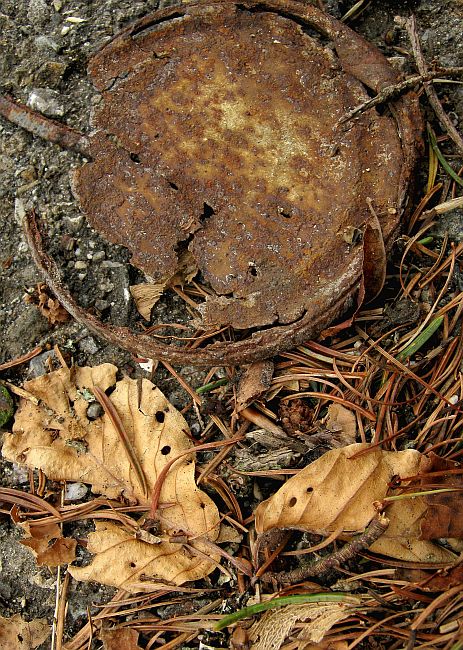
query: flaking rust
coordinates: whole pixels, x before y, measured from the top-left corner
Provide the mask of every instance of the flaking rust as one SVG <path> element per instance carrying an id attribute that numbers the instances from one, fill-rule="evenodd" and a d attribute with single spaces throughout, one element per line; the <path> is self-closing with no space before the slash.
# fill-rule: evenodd
<path id="1" fill-rule="evenodd" d="M 383 115 L 373 108 L 347 123 L 340 122 L 349 110 L 368 99 L 368 90 L 375 92 L 398 81 L 396 74 L 375 48 L 335 19 L 313 7 L 290 1 L 192 3 L 153 13 L 130 26 L 91 58 L 88 72 L 102 97 L 91 119 L 94 130 L 82 146 L 91 159 L 74 174 L 73 189 L 92 226 L 112 242 L 125 245 L 132 253 L 132 263 L 155 281 L 168 281 L 176 272 L 180 253 L 189 250 L 212 293 L 199 307 L 204 330 L 230 325 L 243 338 L 233 342 L 216 342 L 186 350 L 96 322 L 76 304 L 60 284 L 57 272 L 41 246 L 41 238 L 32 222 L 28 231 L 36 261 L 67 308 L 99 333 L 144 356 L 205 365 L 246 362 L 269 356 L 320 333 L 367 292 L 374 295 L 381 286 L 386 257 L 406 207 L 409 187 L 420 144 L 420 115 L 414 94 L 401 97 Z"/>

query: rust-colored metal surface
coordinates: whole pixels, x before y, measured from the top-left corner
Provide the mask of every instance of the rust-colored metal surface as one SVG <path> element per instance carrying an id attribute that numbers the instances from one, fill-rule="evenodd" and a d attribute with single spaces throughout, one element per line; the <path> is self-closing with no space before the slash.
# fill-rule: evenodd
<path id="1" fill-rule="evenodd" d="M 244 339 L 233 342 L 217 342 L 188 351 L 118 331 L 120 343 L 142 354 L 200 364 L 245 362 L 267 356 L 318 334 L 357 300 L 364 286 L 373 294 L 381 286 L 387 251 L 402 217 L 419 141 L 420 118 L 416 99 L 411 94 L 396 100 L 391 112 L 381 114 L 372 108 L 346 124 L 339 122 L 349 110 L 368 99 L 367 87 L 376 91 L 397 81 L 396 74 L 378 51 L 341 23 L 313 7 L 290 1 L 193 3 L 155 13 L 135 23 L 98 52 L 90 62 L 89 73 L 103 97 L 93 116 L 94 132 L 87 143 L 92 159 L 75 173 L 74 190 L 91 224 L 111 241 L 129 247 L 133 263 L 156 281 L 167 280 L 175 274 L 180 253 L 188 248 L 211 292 L 199 308 L 203 330 L 229 325 L 236 330 L 250 330 Z M 35 258 L 45 266 L 41 252 Z"/>

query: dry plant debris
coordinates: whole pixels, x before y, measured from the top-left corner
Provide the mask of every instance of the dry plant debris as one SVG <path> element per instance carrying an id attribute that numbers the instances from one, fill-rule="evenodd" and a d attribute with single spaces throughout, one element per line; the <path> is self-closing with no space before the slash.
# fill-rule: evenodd
<path id="1" fill-rule="evenodd" d="M 71 563 L 75 558 L 75 552 L 77 541 L 73 539 L 63 537 L 62 532 L 58 524 L 51 524 L 47 526 L 31 527 L 27 521 L 19 524 L 25 532 L 25 538 L 21 540 L 21 544 L 29 548 L 36 558 L 37 564 L 53 567 Z"/>
<path id="2" fill-rule="evenodd" d="M 8 618 L 0 617 L 0 645 L 3 650 L 33 650 L 43 643 L 50 635 L 50 628 L 46 619 L 39 619 L 27 622 L 18 614 Z"/>
<path id="3" fill-rule="evenodd" d="M 47 285 L 43 282 L 38 284 L 32 293 L 27 293 L 24 298 L 25 302 L 36 305 L 41 314 L 48 320 L 51 325 L 67 322 L 70 318 L 69 314 L 60 303 L 58 299 L 50 295 L 50 291 Z"/>
<path id="4" fill-rule="evenodd" d="M 100 639 L 103 641 L 103 650 L 143 650 L 138 644 L 139 633 L 134 630 L 129 628 L 113 628 L 111 629 L 103 629 L 100 634 Z"/>
<path id="5" fill-rule="evenodd" d="M 416 450 L 408 450 L 399 452 L 371 449 L 365 444 L 354 444 L 338 449 L 331 450 L 309 465 L 292 478 L 269 499 L 258 505 L 255 514 L 256 531 L 263 534 L 274 528 L 305 530 L 326 536 L 336 532 L 344 535 L 363 531 L 376 514 L 378 504 L 389 496 L 391 482 L 394 477 L 410 477 L 420 474 L 424 478 L 432 462 Z M 445 511 L 446 519 L 443 526 L 438 527 L 434 510 L 439 504 L 429 505 L 425 495 L 394 500 L 387 510 L 387 515 L 390 521 L 387 531 L 369 548 L 374 552 L 407 561 L 438 562 L 452 562 L 457 558 L 454 553 L 433 544 L 428 540 L 456 536 L 448 528 L 448 523 L 456 518 L 461 510 L 461 497 L 459 491 L 446 493 Z M 422 533 L 423 527 L 433 529 L 432 535 Z M 444 496 L 439 493 L 432 498 Z M 458 536 L 463 533 L 459 528 Z"/>
<path id="6" fill-rule="evenodd" d="M 303 623 L 301 631 L 294 630 L 293 634 L 297 641 L 297 650 L 305 650 L 312 643 L 319 643 L 330 629 L 337 623 L 350 616 L 355 610 L 355 606 L 350 603 L 311 603 L 296 605 L 289 605 L 280 609 L 266 612 L 261 618 L 252 625 L 249 631 L 249 638 L 252 643 L 251 650 L 278 650 L 282 647 L 284 642 L 298 623 Z"/>
<path id="7" fill-rule="evenodd" d="M 116 382 L 117 368 L 109 363 L 93 368 L 64 368 L 25 383 L 26 390 L 41 401 L 38 405 L 26 399 L 21 400 L 16 415 L 12 433 L 5 436 L 3 457 L 28 467 L 41 469 L 51 479 L 90 483 L 93 491 L 112 499 L 121 496 L 129 502 L 150 509 L 150 497 L 158 476 L 170 461 L 192 447 L 186 421 L 149 380 L 139 382 L 126 378 Z M 89 567 L 71 567 L 70 571 L 77 579 L 89 579 L 135 591 L 155 581 L 180 584 L 206 575 L 216 566 L 203 555 L 215 556 L 200 538 L 213 542 L 219 535 L 219 516 L 216 506 L 208 496 L 195 486 L 193 457 L 186 455 L 173 464 L 162 485 L 159 502 L 162 513 L 161 538 L 136 536 L 140 526 L 131 517 L 117 522 L 96 522 L 96 532 L 90 535 L 89 548 L 97 555 Z M 119 427 L 107 413 L 94 421 L 87 418 L 88 402 L 96 393 L 113 388 L 109 400 L 120 421 Z M 190 554 L 182 545 L 168 542 L 175 535 L 198 537 Z M 121 427 L 127 438 L 129 450 L 121 437 Z M 26 540 L 27 546 L 32 546 L 32 541 Z"/>
<path id="8" fill-rule="evenodd" d="M 95 555 L 92 565 L 69 568 L 78 579 L 100 579 L 121 589 L 66 645 L 66 650 L 85 650 L 97 637 L 110 650 L 122 647 L 183 647 L 200 642 L 205 647 L 227 647 L 222 629 L 238 622 L 232 635 L 232 647 L 243 649 L 249 640 L 262 647 L 344 650 L 360 647 L 457 650 L 461 644 L 463 595 L 462 548 L 461 456 L 463 335 L 461 329 L 463 297 L 461 280 L 463 245 L 435 238 L 433 227 L 442 214 L 461 205 L 461 170 L 454 169 L 448 141 L 429 127 L 429 184 L 398 242 L 402 255 L 387 281 L 395 302 L 358 311 L 355 318 L 325 330 L 319 342 L 310 341 L 266 364 L 251 365 L 237 386 L 232 368 L 216 383 L 213 369 L 197 392 L 183 382 L 204 419 L 211 415 L 201 404 L 200 391 L 216 394 L 228 410 L 211 416 L 200 437 L 208 442 L 218 429 L 227 437 L 239 431 L 241 447 L 256 458 L 256 445 L 293 444 L 276 470 L 242 471 L 236 465 L 238 450 L 225 446 L 200 472 L 226 503 L 225 518 L 236 526 L 232 540 L 238 550 L 228 559 L 238 572 L 228 582 L 211 579 L 217 598 L 200 607 L 192 594 L 205 594 L 204 586 L 180 586 L 169 571 L 178 566 L 161 563 L 162 579 L 157 575 L 158 548 L 172 549 L 171 559 L 192 560 L 191 553 L 203 551 L 204 576 L 215 564 L 204 559 L 217 556 L 218 511 L 206 508 L 212 527 L 199 533 L 183 524 L 171 529 L 169 495 L 162 493 L 155 499 L 158 530 L 146 518 L 153 482 L 136 445 L 141 426 L 140 401 L 151 385 L 133 382 L 115 382 L 114 369 L 88 369 L 81 394 L 73 388 L 81 369 L 62 372 L 58 390 L 23 391 L 19 417 L 30 423 L 10 436 L 25 443 L 13 452 L 21 462 L 39 458 L 50 477 L 59 477 L 59 453 L 66 451 L 65 468 L 73 470 L 73 480 L 82 480 L 82 455 L 94 488 L 109 496 L 79 505 L 57 506 L 34 494 L 1 487 L 0 498 L 31 536 L 23 541 L 46 563 L 68 558 L 58 549 L 47 554 L 46 540 L 61 542 L 57 524 L 93 517 L 97 529 L 88 538 L 88 550 Z M 152 344 L 146 335 L 135 341 L 122 330 L 112 330 L 129 348 L 183 361 L 190 345 L 194 363 L 250 361 L 266 347 L 275 330 L 271 327 L 252 338 L 232 341 L 240 332 L 221 331 L 224 340 L 202 349 L 204 330 L 198 329 L 194 340 L 173 351 Z M 147 52 L 131 45 L 163 39 L 167 42 L 173 21 L 191 31 L 203 25 L 191 5 L 145 18 L 108 45 L 107 53 L 117 47 L 143 58 Z M 364 267 L 380 286 L 384 275 L 384 255 L 393 238 L 384 237 L 385 220 L 373 200 L 368 211 L 379 218 L 363 230 L 348 225 L 338 233 L 343 246 L 367 251 Z M 146 299 L 141 307 L 149 317 L 151 297 L 170 284 L 188 299 L 190 307 L 208 317 L 206 306 L 216 303 L 208 285 L 169 279 L 136 290 Z M 275 611 L 251 625 L 241 619 L 263 612 L 265 608 L 236 611 L 254 587 L 261 607 L 270 599 L 319 596 L 334 602 Z M 116 386 L 110 396 L 99 396 L 106 409 L 99 431 L 107 433 L 112 455 L 82 439 L 96 437 L 98 421 L 90 423 L 82 416 L 93 381 L 94 394 Z M 210 201 L 201 213 L 202 225 L 184 222 L 189 234 L 172 258 L 190 246 L 203 261 L 210 250 L 197 251 L 194 241 L 216 226 L 220 213 Z M 144 145 L 140 140 L 137 152 L 113 141 L 115 157 L 133 154 L 128 165 L 137 169 L 131 196 L 140 190 Z M 348 62 L 356 71 L 366 63 L 358 51 L 346 57 L 343 26 L 334 40 L 338 65 Z M 59 289 L 59 279 L 32 224 L 32 238 L 38 261 Z M 119 102 L 118 91 L 136 83 L 136 70 L 113 80 L 103 94 Z M 259 549 L 251 527 L 254 513 L 258 531 L 278 532 L 277 542 Z M 293 475 L 281 490 L 256 508 L 271 480 Z M 361 595 L 361 605 L 342 612 L 340 590 Z M 259 19 L 273 6 L 272 25 L 283 22 L 278 2 L 269 2 Z M 280 576 L 305 582 L 275 593 Z M 35 447 L 32 428 L 54 453 L 48 455 Z M 67 300 L 73 310 L 100 333 L 101 326 Z M 374 100 L 394 98 L 391 84 L 381 90 Z M 157 49 L 153 65 L 160 69 L 170 64 Z M 80 135 L 70 141 L 88 153 L 89 141 Z M 7 370 L 38 353 L 34 351 L 2 366 Z M 302 339 L 303 329 L 284 338 L 284 346 Z M 178 439 L 179 428 L 172 438 L 180 450 L 193 448 Z M 167 479 L 183 466 L 184 457 L 167 472 Z M 291 528 L 303 528 L 302 545 Z M 360 119 L 366 124 L 368 109 L 362 104 Z M 308 464 L 322 450 L 339 447 Z M 267 348 L 267 354 L 282 349 L 280 342 Z M 191 480 L 188 488 L 206 502 Z M 313 8 L 299 7 L 307 19 Z M 160 438 L 157 449 L 172 445 Z M 339 123 L 350 126 L 349 113 Z M 88 166 L 101 164 L 98 154 Z M 171 176 L 158 177 L 160 185 Z M 309 555 L 309 565 L 299 558 Z M 392 224 L 402 215 L 391 215 Z"/>

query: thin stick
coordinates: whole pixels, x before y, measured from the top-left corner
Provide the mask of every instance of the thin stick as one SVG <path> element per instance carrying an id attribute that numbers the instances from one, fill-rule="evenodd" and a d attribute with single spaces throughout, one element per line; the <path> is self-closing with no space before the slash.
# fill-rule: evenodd
<path id="1" fill-rule="evenodd" d="M 93 393 L 109 418 L 119 436 L 128 457 L 130 463 L 133 468 L 144 495 L 147 498 L 149 494 L 148 483 L 142 467 L 138 459 L 132 444 L 128 437 L 121 419 L 110 399 L 106 395 L 98 386 L 93 386 Z"/>
<path id="2" fill-rule="evenodd" d="M 450 76 L 461 76 L 463 73 L 463 68 L 457 67 L 443 70 L 439 72 L 420 71 L 420 75 L 415 75 L 397 83 L 383 88 L 376 96 L 355 107 L 347 113 L 339 120 L 339 125 L 351 120 L 355 117 L 376 106 L 387 102 L 401 94 L 413 88 L 420 83 L 426 83 L 425 89 L 429 87 L 435 92 L 433 87 L 428 83 L 444 74 Z"/>
<path id="3" fill-rule="evenodd" d="M 463 153 L 463 138 L 453 124 L 448 116 L 445 112 L 442 106 L 435 89 L 430 83 L 425 82 L 424 86 L 429 102 L 433 109 L 442 127 L 453 141 L 462 155 Z M 424 76 L 428 74 L 428 70 L 422 50 L 417 30 L 415 16 L 413 15 L 406 20 L 404 25 L 409 37 L 418 71 Z"/>
<path id="4" fill-rule="evenodd" d="M 66 598 L 70 580 L 70 575 L 67 571 L 59 592 L 59 598 L 57 603 L 57 607 L 55 615 L 56 626 L 55 629 L 55 637 L 56 641 L 55 646 L 55 650 L 62 650 L 65 618 L 66 614 L 66 605 L 67 603 Z"/>
<path id="5" fill-rule="evenodd" d="M 288 572 L 272 573 L 266 574 L 266 578 L 274 578 L 281 583 L 294 583 L 303 581 L 309 577 L 320 576 L 331 570 L 336 569 L 344 563 L 354 557 L 361 551 L 372 545 L 385 531 L 389 524 L 389 519 L 384 515 L 380 513 L 371 523 L 363 533 L 326 558 L 308 566 L 298 568 Z"/>

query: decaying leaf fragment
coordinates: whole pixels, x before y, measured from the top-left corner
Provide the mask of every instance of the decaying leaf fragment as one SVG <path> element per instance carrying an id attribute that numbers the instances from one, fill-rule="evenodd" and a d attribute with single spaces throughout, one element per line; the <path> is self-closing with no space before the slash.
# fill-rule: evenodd
<path id="1" fill-rule="evenodd" d="M 238 386 L 236 400 L 236 410 L 238 413 L 251 404 L 252 402 L 260 397 L 269 390 L 274 370 L 274 363 L 270 360 L 256 361 L 250 365 L 241 378 Z"/>
<path id="2" fill-rule="evenodd" d="M 32 527 L 27 522 L 19 524 L 26 531 L 26 538 L 20 541 L 22 544 L 30 549 L 36 558 L 38 565 L 44 565 L 52 567 L 71 563 L 75 558 L 75 549 L 77 544 L 76 540 L 63 537 L 60 529 L 57 524 L 51 524 L 46 526 Z"/>
<path id="3" fill-rule="evenodd" d="M 357 431 L 357 424 L 354 412 L 337 403 L 332 403 L 328 408 L 328 414 L 326 424 L 326 428 L 331 432 L 335 433 L 338 442 L 343 442 L 342 446 L 352 444 L 355 442 Z M 339 444 L 335 446 L 340 446 Z"/>
<path id="4" fill-rule="evenodd" d="M 40 468 L 51 479 L 91 483 L 93 491 L 114 499 L 121 496 L 133 503 L 150 506 L 150 495 L 158 475 L 169 461 L 193 446 L 186 433 L 188 425 L 181 415 L 149 380 L 136 381 L 126 378 L 116 382 L 116 367 L 109 363 L 93 368 L 64 368 L 30 381 L 25 384 L 28 391 L 40 400 L 39 406 L 22 399 L 17 411 L 12 433 L 6 435 L 3 450 L 5 458 L 32 468 Z M 97 523 L 96 532 L 90 535 L 89 546 L 97 555 L 91 567 L 69 569 L 77 579 L 90 579 L 136 591 L 135 585 L 144 581 L 168 581 L 175 584 L 204 577 L 213 569 L 214 563 L 165 540 L 178 530 L 197 538 L 192 544 L 198 551 L 211 555 L 210 548 L 203 548 L 201 537 L 214 542 L 219 532 L 219 516 L 216 506 L 208 496 L 195 486 L 193 454 L 184 456 L 173 465 L 163 483 L 159 501 L 163 515 L 162 531 L 164 536 L 160 545 L 136 539 L 134 532 L 120 528 L 118 524 Z M 119 417 L 137 463 L 146 480 L 145 489 L 114 423 L 106 413 L 95 421 L 87 419 L 88 398 L 97 388 L 103 391 L 113 387 L 109 400 Z M 134 520 L 133 529 L 139 526 Z M 104 567 L 105 560 L 111 565 Z"/>
<path id="5" fill-rule="evenodd" d="M 40 645 L 47 639 L 50 634 L 51 629 L 46 620 L 47 619 L 38 619 L 28 622 L 24 621 L 19 613 L 9 618 L 0 617 L 0 647 L 4 650 L 32 650 Z"/>
<path id="6" fill-rule="evenodd" d="M 139 634 L 135 629 L 124 627 L 118 627 L 120 628 L 105 629 L 101 630 L 99 637 L 103 642 L 104 650 L 142 650 L 138 643 Z"/>
<path id="7" fill-rule="evenodd" d="M 151 311 L 162 295 L 167 288 L 177 286 L 182 286 L 193 279 L 197 272 L 198 268 L 193 257 L 189 251 L 184 251 L 179 257 L 177 269 L 173 276 L 167 279 L 156 282 L 143 283 L 130 286 L 130 291 L 136 305 L 137 309 L 144 319 L 149 321 L 151 317 Z"/>
<path id="8" fill-rule="evenodd" d="M 48 320 L 51 325 L 67 322 L 70 318 L 69 314 L 61 304 L 58 299 L 51 295 L 48 286 L 43 282 L 38 284 L 32 293 L 28 293 L 24 298 L 25 302 L 27 303 L 36 305 L 41 314 Z"/>
<path id="9" fill-rule="evenodd" d="M 326 633 L 338 622 L 350 616 L 355 609 L 352 604 L 342 603 L 309 603 L 297 605 L 290 605 L 280 609 L 266 612 L 261 619 L 254 623 L 249 631 L 249 637 L 252 642 L 251 650 L 279 650 L 295 625 L 299 622 L 304 622 L 304 626 L 297 636 L 298 642 L 298 649 L 302 650 L 312 643 L 318 643 L 322 641 Z"/>
<path id="10" fill-rule="evenodd" d="M 364 530 L 375 514 L 375 502 L 380 501 L 392 493 L 388 486 L 393 476 L 410 477 L 425 471 L 429 464 L 427 457 L 414 450 L 396 452 L 373 449 L 368 453 L 355 457 L 359 452 L 368 448 L 366 444 L 354 444 L 343 448 L 329 451 L 289 480 L 275 495 L 260 504 L 256 511 L 256 531 L 263 533 L 273 528 L 289 528 L 305 530 L 325 536 L 339 529 L 347 536 Z M 387 509 L 387 515 L 390 521 L 387 531 L 370 547 L 372 551 L 404 560 L 433 562 L 450 561 L 456 559 L 453 553 L 421 538 L 420 526 L 427 513 L 428 507 L 424 496 L 394 501 Z"/>

